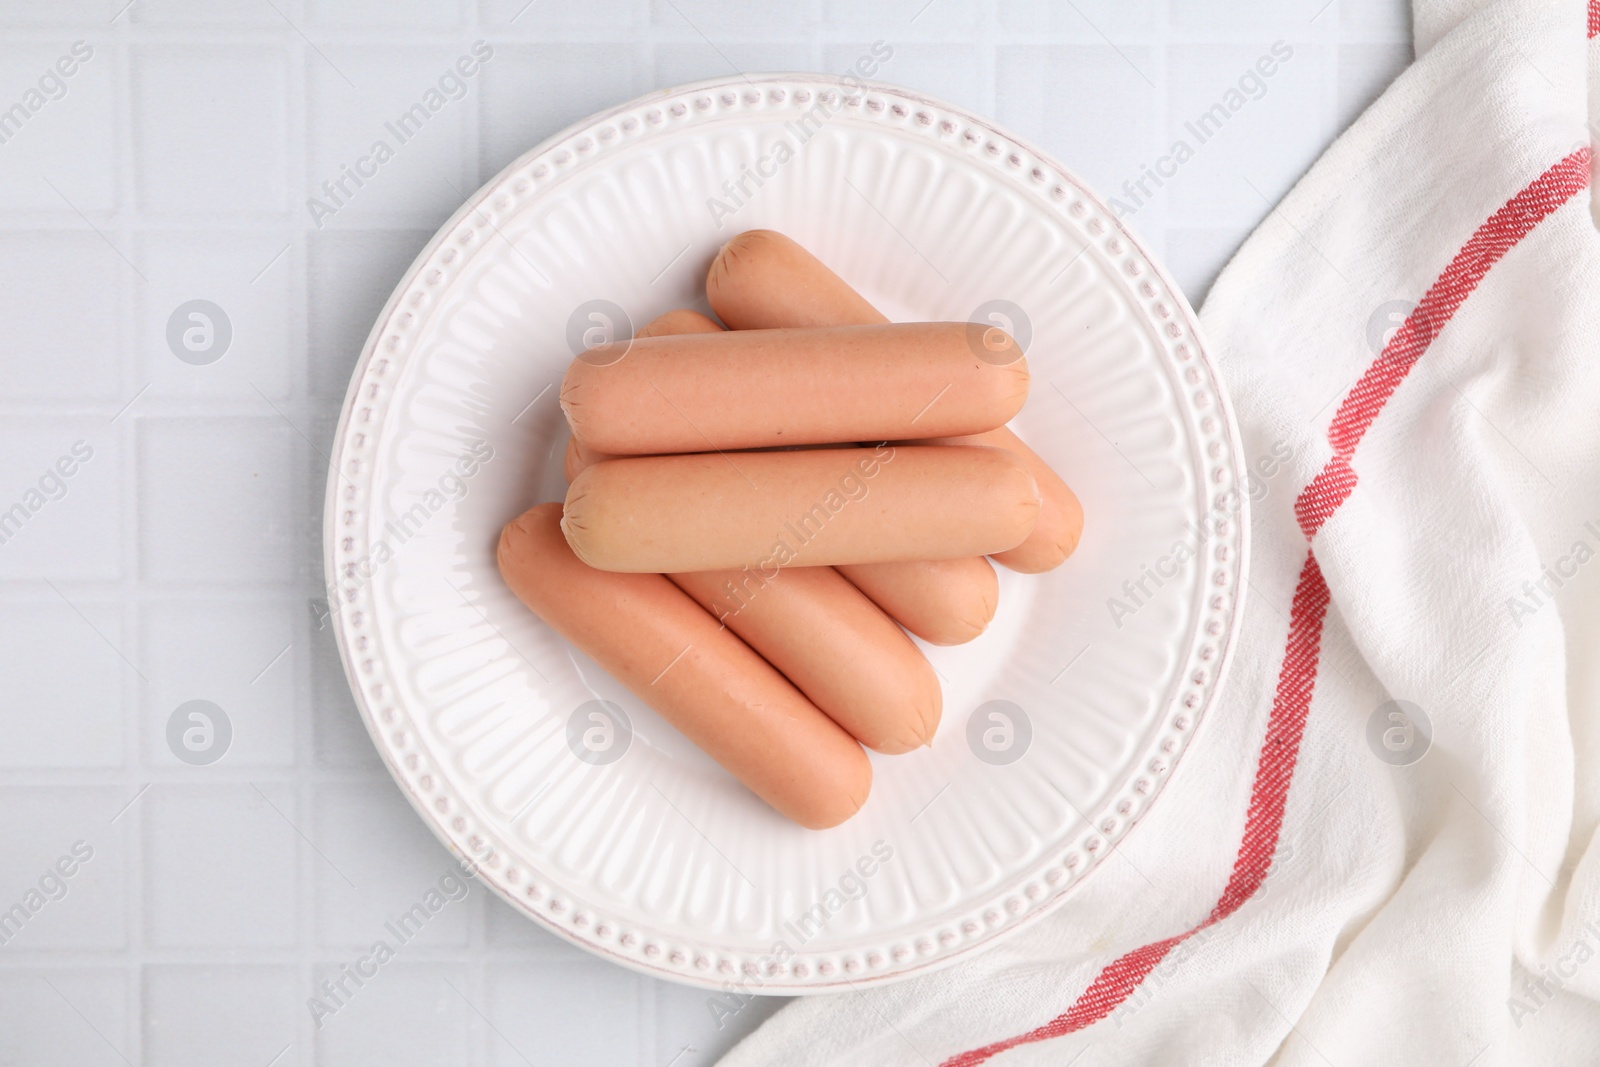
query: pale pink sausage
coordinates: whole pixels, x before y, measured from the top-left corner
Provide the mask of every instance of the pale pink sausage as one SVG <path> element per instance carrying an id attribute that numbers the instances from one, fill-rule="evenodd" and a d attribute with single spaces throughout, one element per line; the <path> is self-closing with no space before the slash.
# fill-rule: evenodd
<path id="1" fill-rule="evenodd" d="M 970 322 L 821 327 L 659 336 L 599 346 L 570 365 L 563 379 L 560 402 L 575 436 L 585 447 L 622 456 L 885 440 L 978 433 L 1000 426 L 1019 410 L 1027 395 L 1028 373 L 1019 349 L 1002 331 Z M 990 355 L 994 336 L 1004 339 L 999 355 Z"/>
<path id="2" fill-rule="evenodd" d="M 703 314 L 687 308 L 670 310 L 653 319 L 635 335 L 636 339 L 659 336 L 700 333 L 713 333 L 722 332 L 723 327 L 714 320 Z"/>
<path id="3" fill-rule="evenodd" d="M 773 230 L 753 230 L 740 234 L 727 243 L 710 266 L 706 284 L 709 303 L 726 324 L 734 330 L 882 323 L 889 321 L 846 282 L 793 240 Z M 1074 551 L 1082 534 L 1083 516 L 1078 498 L 1059 476 L 1008 428 L 1003 427 L 957 441 L 1008 448 L 1023 458 L 1041 491 L 1041 513 L 1033 534 L 1017 548 L 994 554 L 994 558 L 1012 569 L 1029 574 L 1056 567 Z M 942 435 L 919 433 L 909 436 L 918 443 Z"/>
<path id="4" fill-rule="evenodd" d="M 792 567 L 674 573 L 669 578 L 749 644 L 821 709 L 867 747 L 888 754 L 902 753 L 930 743 L 939 722 L 943 700 L 939 681 L 927 659 L 899 627 L 852 584 L 831 567 Z"/>
<path id="5" fill-rule="evenodd" d="M 837 566 L 836 570 L 909 631 L 932 644 L 944 646 L 962 644 L 979 636 L 991 621 L 998 606 L 998 581 L 994 569 L 984 555 L 942 560 L 925 560 Z"/>
<path id="6" fill-rule="evenodd" d="M 794 240 L 773 230 L 751 230 L 739 234 L 726 243 L 709 267 L 705 291 L 713 309 L 730 330 L 882 323 L 889 321 L 857 291 Z"/>
<path id="7" fill-rule="evenodd" d="M 1081 537 L 1083 520 L 1081 504 L 1073 491 L 1040 456 L 1021 442 L 1009 428 L 1001 427 L 984 433 L 964 436 L 912 440 L 908 444 L 947 445 L 976 445 L 1005 448 L 1017 454 L 1023 461 L 1039 486 L 1041 504 L 1039 519 L 1029 537 L 1013 549 L 993 554 L 993 558 L 1015 571 L 1023 573 L 1042 573 L 1057 567 L 1074 552 Z"/>
<path id="8" fill-rule="evenodd" d="M 739 454 L 691 454 L 619 458 L 588 467 L 569 488 L 562 528 L 578 557 L 601 570 L 669 572 L 779 566 L 815 566 L 977 556 L 1013 547 L 1027 537 L 1038 514 L 1037 488 L 1022 461 L 1008 450 L 968 446 L 924 447 L 886 446 L 873 449 L 821 449 Z"/>
<path id="9" fill-rule="evenodd" d="M 499 570 L 515 595 L 557 632 L 577 646 L 776 810 L 803 826 L 819 830 L 844 822 L 864 804 L 871 785 L 871 764 L 857 743 L 742 641 L 661 574 L 619 574 L 592 569 L 575 558 L 561 532 L 561 504 L 543 504 L 505 526 L 498 547 Z"/>

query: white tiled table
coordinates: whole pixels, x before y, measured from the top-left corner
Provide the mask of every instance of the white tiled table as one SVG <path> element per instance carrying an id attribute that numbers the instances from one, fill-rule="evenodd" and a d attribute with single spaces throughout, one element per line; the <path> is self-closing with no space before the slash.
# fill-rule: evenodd
<path id="1" fill-rule="evenodd" d="M 1228 255 L 1328 142 L 1409 60 L 1408 15 L 1400 0 L 1148 0 L 714 3 L 709 0 L 482 0 L 133 0 L 0 1 L 0 421 L 0 512 L 22 503 L 21 525 L 0 526 L 0 908 L 55 894 L 0 945 L 0 1064 L 323 1064 L 708 1063 L 776 1006 L 757 1001 L 719 1031 L 702 992 L 642 978 L 565 946 L 475 887 L 446 908 L 318 1029 L 306 1002 L 452 867 L 387 778 L 356 716 L 328 633 L 317 626 L 320 509 L 333 422 L 365 332 L 405 265 L 468 191 L 563 124 L 650 89 L 741 70 L 842 70 L 875 39 L 896 50 L 882 75 L 992 116 L 1054 154 L 1111 197 L 1185 137 L 1195 153 L 1132 217 L 1196 302 Z M 321 229 L 304 203 L 480 38 L 494 46 L 493 61 Z M 219 763 L 191 767 L 168 749 L 167 720 L 181 703 L 198 698 L 225 709 L 234 737 Z M 206 367 L 179 361 L 166 340 L 173 309 L 197 297 L 223 307 L 234 333 L 224 358 Z M 1280 40 L 1294 53 L 1203 145 L 1185 131 Z M 3 118 L 79 40 L 93 50 L 16 128 Z"/>

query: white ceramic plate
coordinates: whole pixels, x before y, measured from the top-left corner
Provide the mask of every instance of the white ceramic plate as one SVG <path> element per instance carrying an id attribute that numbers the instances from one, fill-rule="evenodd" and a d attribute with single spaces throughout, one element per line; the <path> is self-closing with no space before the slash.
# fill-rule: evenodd
<path id="1" fill-rule="evenodd" d="M 534 149 L 480 190 L 418 257 L 375 325 L 351 384 L 336 441 L 326 514 L 328 576 L 338 588 L 338 640 L 362 715 L 392 773 L 427 823 L 459 854 L 481 856 L 483 881 L 540 924 L 617 962 L 678 981 L 795 993 L 882 982 L 954 962 L 1059 907 L 1152 803 L 1218 693 L 1240 613 L 1246 552 L 1240 449 L 1224 393 L 1183 296 L 1106 206 L 1061 166 L 978 118 L 900 89 L 773 74 L 656 93 L 579 124 Z M 558 381 L 599 300 L 623 308 L 635 326 L 678 305 L 704 308 L 702 277 L 718 247 L 741 229 L 772 227 L 797 238 L 895 319 L 966 320 L 998 306 L 1026 345 L 1034 387 L 1014 428 L 1078 490 L 1088 519 L 1081 547 L 1064 568 L 1040 577 L 1001 572 L 1001 609 L 986 635 L 964 647 L 928 650 L 944 682 L 944 722 L 931 749 L 875 760 L 871 800 L 848 824 L 819 834 L 788 824 L 523 608 L 501 583 L 493 557 L 499 528 L 530 505 L 564 495 Z M 610 700 L 627 718 L 592 718 Z"/>

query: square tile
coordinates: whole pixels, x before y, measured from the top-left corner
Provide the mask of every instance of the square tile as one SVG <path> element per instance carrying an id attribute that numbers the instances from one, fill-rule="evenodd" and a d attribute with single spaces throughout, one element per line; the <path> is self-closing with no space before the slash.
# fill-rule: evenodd
<path id="1" fill-rule="evenodd" d="M 1179 45 L 1168 50 L 1168 136 L 1189 146 L 1193 154 L 1166 189 L 1173 225 L 1232 225 L 1246 231 L 1258 223 L 1314 161 L 1334 135 L 1331 93 L 1331 56 L 1326 45 L 1267 41 L 1240 45 Z"/>
<path id="2" fill-rule="evenodd" d="M 147 682 L 142 686 L 144 734 L 147 742 L 146 761 L 152 767 L 177 768 L 186 764 L 169 750 L 168 721 L 178 708 L 190 700 L 211 701 L 226 713 L 229 731 L 228 748 L 216 757 L 229 767 L 293 764 L 297 682 L 306 653 L 297 602 L 256 598 L 230 601 L 148 601 L 142 606 L 140 663 Z"/>
<path id="3" fill-rule="evenodd" d="M 305 823 L 296 809 L 291 787 L 267 783 L 235 785 L 154 785 L 139 803 L 143 820 L 145 943 L 159 947 L 289 947 L 296 943 L 297 864 Z M 308 846 L 307 863 L 321 863 L 312 846 Z M 195 768 L 197 780 L 205 775 L 205 768 Z"/>
<path id="4" fill-rule="evenodd" d="M 293 1045 L 305 1021 L 307 989 L 297 979 L 296 967 L 241 964 L 223 967 L 179 965 L 145 966 L 142 975 L 143 1052 L 146 1062 L 171 1067 L 206 1067 L 226 1063 L 245 1063 L 283 1067 L 301 1062 Z"/>
<path id="5" fill-rule="evenodd" d="M 364 343 L 379 313 L 407 268 L 433 234 L 425 230 L 374 230 L 349 232 L 329 231 L 313 234 L 310 240 L 307 283 L 308 293 L 308 385 L 311 396 L 343 399 Z"/>
<path id="6" fill-rule="evenodd" d="M 490 1042 L 488 1062 L 493 1067 L 525 1066 L 523 1057 L 537 1054 L 554 1063 L 608 1063 L 651 1062 L 641 1022 L 641 1002 L 646 979 L 632 972 L 594 959 L 538 966 L 496 964 L 486 969 L 487 1003 L 482 1007 L 498 1036 Z"/>
<path id="7" fill-rule="evenodd" d="M 546 0 L 479 0 L 479 19 L 481 24 L 497 31 L 506 29 L 533 34 L 542 39 L 564 31 L 592 35 L 598 26 L 623 41 L 641 30 L 648 15 L 648 4 L 640 0 L 590 0 L 582 5 L 549 4 Z"/>
<path id="8" fill-rule="evenodd" d="M 0 0 L 0 18 L 11 25 L 35 25 L 64 24 L 76 27 L 107 24 L 127 0 L 62 0 L 45 6 L 26 0 Z"/>
<path id="9" fill-rule="evenodd" d="M 384 938 L 398 949 L 410 944 L 464 946 L 479 906 L 473 899 L 488 892 L 461 872 L 457 862 L 424 825 L 391 781 L 320 786 L 316 794 L 314 840 L 328 861 L 314 869 L 318 945 L 362 947 Z"/>
<path id="10" fill-rule="evenodd" d="M 1159 32 L 1166 28 L 1167 9 L 1159 0 L 1077 0 L 1069 5 L 1047 0 L 999 0 L 999 21 L 1007 31 L 1027 37 L 1038 34 L 1067 35 L 1085 40 L 1100 41 L 1102 33 L 1116 41 L 1116 35 L 1132 31 Z"/>
<path id="11" fill-rule="evenodd" d="M 1181 3 L 1173 5 L 1170 17 L 1173 26 L 1190 29 L 1211 30 L 1235 30 L 1245 27 L 1257 29 L 1265 26 L 1304 34 L 1306 27 L 1327 24 L 1331 31 L 1334 22 L 1328 0 L 1231 0 L 1227 4 L 1207 3 Z"/>
<path id="12" fill-rule="evenodd" d="M 466 147 L 474 119 L 474 98 L 482 92 L 484 75 L 499 61 L 499 51 L 486 44 L 488 63 L 469 47 L 324 48 L 331 65 L 322 62 L 308 69 L 309 129 L 302 219 L 315 229 L 344 228 L 377 218 L 401 218 L 433 227 L 443 222 L 476 186 L 476 174 Z"/>
<path id="13" fill-rule="evenodd" d="M 122 542 L 125 534 L 120 483 L 122 475 L 121 445 L 118 428 L 103 418 L 26 416 L 6 418 L 0 425 L 0 578 L 56 582 L 115 578 L 122 573 Z"/>
<path id="14" fill-rule="evenodd" d="M 11 210 L 37 210 L 62 213 L 78 224 L 77 211 L 92 214 L 110 211 L 117 203 L 118 150 L 114 127 L 117 61 L 109 41 L 95 33 L 99 46 L 87 39 L 0 47 L 0 83 L 9 88 L 0 106 L 0 200 Z"/>
<path id="15" fill-rule="evenodd" d="M 91 231 L 9 231 L 6 236 L 8 254 L 0 260 L 0 320 L 8 323 L 0 338 L 0 364 L 9 397 L 108 401 L 124 391 L 119 355 L 117 318 L 125 285 L 138 278 L 121 258 Z M 0 145 L 0 160 L 10 154 Z"/>
<path id="16" fill-rule="evenodd" d="M 130 1032 L 125 973 L 115 968 L 29 968 L 0 971 L 0 1064 L 71 1064 L 75 1067 L 126 1067 L 137 1056 Z"/>
<path id="17" fill-rule="evenodd" d="M 131 6 L 124 17 L 137 24 L 162 25 L 185 25 L 260 26 L 286 29 L 284 19 L 270 5 L 249 0 L 186 0 L 182 4 L 160 3 L 137 3 Z M 281 0 L 274 0 L 278 7 L 287 9 Z M 118 6 L 128 0 L 117 0 Z"/>
<path id="18" fill-rule="evenodd" d="M 316 970 L 318 1002 L 323 1006 L 315 1036 L 318 1064 L 370 1064 L 385 1067 L 427 1067 L 465 1062 L 464 1050 L 471 1047 L 474 1030 L 481 1022 L 473 1004 L 462 998 L 468 984 L 464 966 L 407 962 L 402 955 L 381 965 L 368 961 L 361 969 L 377 972 L 358 985 L 346 975 L 345 968 L 373 958 L 364 952 L 347 960 L 322 964 Z M 529 1056 L 539 1055 L 537 1046 L 527 1050 Z"/>
<path id="19" fill-rule="evenodd" d="M 0 768 L 66 768 L 119 766 L 123 761 L 123 693 L 126 680 L 134 676 L 116 650 L 124 648 L 120 604 L 83 600 L 69 604 L 49 592 L 50 600 L 0 603 L 0 632 L 8 636 L 0 645 L 0 677 L 6 678 L 7 700 L 18 709 L 34 709 L 33 713 L 10 716 L 6 744 L 0 747 Z"/>
<path id="20" fill-rule="evenodd" d="M 278 48 L 182 47 L 136 46 L 130 51 L 137 191 L 140 208 L 159 213 L 239 212 L 282 213 L 288 209 L 287 158 L 288 67 L 286 54 Z"/>
<path id="21" fill-rule="evenodd" d="M 1149 48 L 1125 47 L 1119 52 L 1102 47 L 1076 46 L 1017 46 L 997 50 L 996 111 L 1000 121 L 1060 160 L 1096 189 L 1110 195 L 1166 148 L 1159 122 L 1163 107 L 1155 85 L 1159 78 L 1159 53 Z"/>
<path id="22" fill-rule="evenodd" d="M 134 793 L 120 789 L 58 786 L 0 789 L 0 851 L 10 875 L 0 897 L 0 945 L 15 951 L 74 949 L 117 949 L 126 945 L 127 864 L 125 843 L 135 821 L 131 813 L 121 811 Z"/>
<path id="23" fill-rule="evenodd" d="M 869 34 L 871 39 L 882 39 L 897 49 L 902 40 L 912 36 L 949 39 L 954 36 L 969 37 L 984 23 L 989 5 L 939 0 L 881 0 L 873 4 L 853 3 L 849 0 L 822 0 L 821 15 L 826 34 L 833 36 L 842 31 Z"/>
<path id="24" fill-rule="evenodd" d="M 608 43 L 498 47 L 494 61 L 484 70 L 484 95 L 481 102 L 480 173 L 485 180 L 561 129 L 604 108 L 622 103 L 644 91 L 639 72 L 643 62 L 636 44 Z"/>
<path id="25" fill-rule="evenodd" d="M 138 385 L 149 383 L 150 395 L 191 397 L 242 396 L 259 401 L 261 393 L 276 400 L 291 395 L 298 361 L 293 296 L 299 258 L 293 234 L 282 230 L 267 233 L 163 230 L 144 235 L 139 241 L 137 259 L 149 282 L 138 287 Z M 196 305 L 203 300 L 215 307 Z"/>
<path id="26" fill-rule="evenodd" d="M 301 559 L 304 524 L 311 521 L 300 487 L 303 478 L 300 451 L 305 442 L 284 416 L 270 414 L 259 417 L 142 419 L 137 423 L 141 575 L 152 580 L 299 583 L 309 571 L 311 561 Z"/>
<path id="27" fill-rule="evenodd" d="M 685 32 L 720 42 L 757 31 L 773 35 L 773 39 L 793 39 L 808 36 L 809 4 L 731 4 L 715 0 L 652 0 L 653 22 L 657 28 L 673 32 Z"/>

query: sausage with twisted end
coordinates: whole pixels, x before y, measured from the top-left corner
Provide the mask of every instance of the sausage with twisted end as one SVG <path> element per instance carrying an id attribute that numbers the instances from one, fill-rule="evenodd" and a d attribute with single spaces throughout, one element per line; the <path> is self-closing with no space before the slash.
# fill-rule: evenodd
<path id="1" fill-rule="evenodd" d="M 635 335 L 635 339 L 683 334 L 722 332 L 723 327 L 709 317 L 690 309 L 673 309 L 653 319 Z M 575 436 L 569 437 L 564 456 L 564 475 L 569 484 L 586 466 L 612 457 L 608 454 L 583 447 Z"/>

